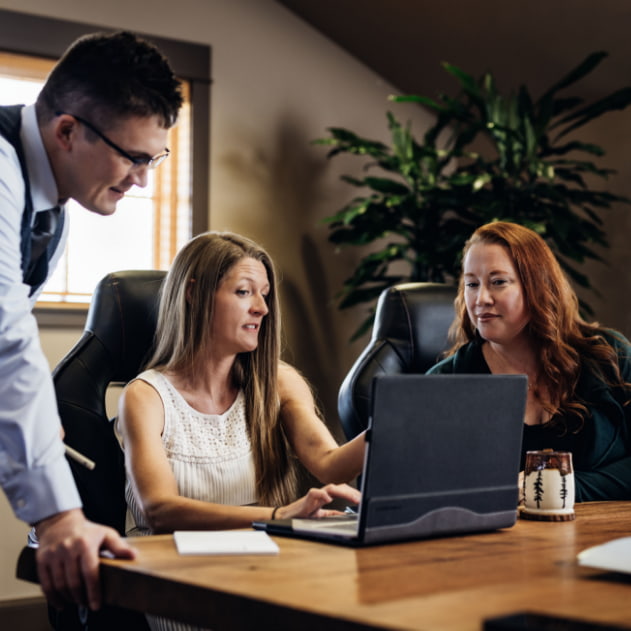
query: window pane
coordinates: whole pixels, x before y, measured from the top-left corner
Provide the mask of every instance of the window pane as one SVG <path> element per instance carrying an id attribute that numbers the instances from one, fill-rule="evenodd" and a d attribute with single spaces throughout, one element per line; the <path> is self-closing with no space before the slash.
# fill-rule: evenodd
<path id="1" fill-rule="evenodd" d="M 127 269 L 151 269 L 153 264 L 153 215 L 152 200 L 144 198 L 129 199 L 125 198 L 119 203 L 116 214 L 106 217 L 87 211 L 74 202 L 69 203 L 70 227 L 70 234 L 64 259 L 60 264 L 46 287 L 46 293 L 67 291 L 66 286 L 74 294 L 90 295 L 99 280 L 109 272 Z"/>
<path id="2" fill-rule="evenodd" d="M 128 269 L 164 269 L 169 266 L 176 252 L 191 237 L 191 224 L 190 109 L 188 84 L 183 82 L 185 102 L 179 117 L 177 126 L 169 131 L 168 145 L 172 154 L 158 169 L 148 171 L 148 182 L 145 188 L 134 187 L 118 205 L 116 213 L 106 217 L 87 211 L 71 200 L 66 206 L 70 222 L 69 237 L 65 252 L 54 274 L 49 280 L 40 297 L 40 302 L 53 302 L 61 306 L 65 303 L 87 303 L 97 283 L 107 273 Z M 33 103 L 53 61 L 0 52 L 0 104 Z"/>
<path id="3" fill-rule="evenodd" d="M 34 102 L 41 88 L 41 81 L 33 81 L 7 78 L 0 75 L 1 84 L 0 95 L 0 105 L 5 105 L 24 104 Z"/>

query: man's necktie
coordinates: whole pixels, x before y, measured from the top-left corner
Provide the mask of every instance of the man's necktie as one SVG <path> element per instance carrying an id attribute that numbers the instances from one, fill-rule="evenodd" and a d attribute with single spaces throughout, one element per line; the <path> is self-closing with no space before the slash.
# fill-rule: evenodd
<path id="1" fill-rule="evenodd" d="M 35 217 L 35 221 L 31 233 L 31 245 L 30 260 L 23 280 L 28 284 L 32 286 L 33 290 L 45 280 L 48 270 L 48 258 L 46 250 L 57 230 L 60 214 L 60 207 L 58 206 L 48 210 L 37 212 Z"/>
<path id="2" fill-rule="evenodd" d="M 37 212 L 31 235 L 31 255 L 29 269 L 33 262 L 39 259 L 46 249 L 56 230 L 60 211 L 58 206 L 51 209 Z"/>

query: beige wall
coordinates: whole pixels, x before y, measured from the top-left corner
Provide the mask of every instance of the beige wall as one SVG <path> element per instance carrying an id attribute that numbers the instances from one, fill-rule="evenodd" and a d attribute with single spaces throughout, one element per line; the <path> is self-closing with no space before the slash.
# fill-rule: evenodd
<path id="1" fill-rule="evenodd" d="M 585 272 L 599 295 L 585 291 L 579 292 L 595 310 L 595 318 L 605 325 L 618 329 L 631 339 L 631 205 L 618 205 L 611 210 L 603 214 L 604 226 L 610 245 L 607 250 L 598 252 L 606 259 L 606 264 L 591 262 L 585 266 Z M 611 177 L 609 181 L 600 180 L 597 186 L 631 199 L 631 111 L 627 110 L 611 113 L 589 125 L 582 139 L 601 145 L 606 149 L 606 155 L 601 164 L 617 171 L 616 175 Z"/>
<path id="2" fill-rule="evenodd" d="M 326 241 L 327 230 L 317 222 L 340 207 L 350 192 L 338 182 L 340 163 L 329 165 L 324 158 L 325 149 L 310 146 L 310 140 L 324 135 L 327 125 L 346 126 L 376 137 L 385 136 L 386 98 L 394 89 L 272 0 L 136 0 L 110 0 L 106 4 L 69 0 L 0 0 L 0 7 L 154 34 L 208 44 L 212 47 L 211 137 L 211 228 L 241 231 L 266 245 L 277 263 L 283 280 L 282 300 L 285 311 L 286 346 L 295 363 L 311 378 L 329 415 L 335 420 L 335 390 L 360 348 L 346 342 L 356 323 L 352 314 L 340 315 L 330 300 L 349 266 L 350 256 L 337 257 Z M 31 587 L 13 579 L 15 558 L 24 542 L 25 527 L 13 517 L 3 496 L 0 502 L 0 600 L 33 594 Z M 42 331 L 43 344 L 52 366 L 75 341 L 80 330 Z M 410 110 L 415 118 L 422 120 L 421 112 Z"/>
<path id="3" fill-rule="evenodd" d="M 324 149 L 310 146 L 309 140 L 324 135 L 327 126 L 348 127 L 370 137 L 385 138 L 386 98 L 394 89 L 272 0 L 121 0 L 98 3 L 73 0 L 0 0 L 0 8 L 24 11 L 209 44 L 212 48 L 211 141 L 210 214 L 211 228 L 240 231 L 263 243 L 276 259 L 283 281 L 281 292 L 284 311 L 287 354 L 314 384 L 328 416 L 335 424 L 335 398 L 338 385 L 363 345 L 346 343 L 362 314 L 337 312 L 332 298 L 353 266 L 356 254 L 349 252 L 337 255 L 327 241 L 327 229 L 317 222 L 337 209 L 352 195 L 348 186 L 338 181 L 340 172 L 356 173 L 357 165 L 339 158 L 329 164 L 324 158 Z M 609 217 L 612 271 L 594 264 L 592 277 L 604 297 L 593 302 L 599 319 L 631 335 L 631 295 L 629 291 L 629 211 L 618 210 Z M 24 539 L 25 527 L 13 518 L 3 497 L 0 501 L 0 600 L 33 594 L 31 587 L 12 579 L 15 559 Z M 621 176 L 611 182 L 613 190 L 631 196 L 631 180 L 626 152 L 631 134 L 628 116 L 621 116 L 594 127 L 595 141 L 609 149 L 608 165 L 621 170 Z M 43 331 L 43 344 L 52 366 L 79 336 L 79 330 Z M 415 130 L 422 130 L 426 121 L 421 111 L 395 106 L 398 116 L 413 118 Z"/>

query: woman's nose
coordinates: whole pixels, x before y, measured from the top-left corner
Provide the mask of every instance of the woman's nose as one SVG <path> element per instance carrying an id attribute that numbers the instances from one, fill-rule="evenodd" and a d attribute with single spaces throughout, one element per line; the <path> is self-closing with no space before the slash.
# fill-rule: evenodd
<path id="1" fill-rule="evenodd" d="M 263 295 L 258 295 L 257 298 L 253 304 L 252 308 L 255 313 L 264 316 L 268 313 L 269 310 L 266 299 Z"/>
<path id="2" fill-rule="evenodd" d="M 475 301 L 479 304 L 488 304 L 492 302 L 492 298 L 491 293 L 486 285 L 480 285 L 477 295 L 477 300 Z"/>

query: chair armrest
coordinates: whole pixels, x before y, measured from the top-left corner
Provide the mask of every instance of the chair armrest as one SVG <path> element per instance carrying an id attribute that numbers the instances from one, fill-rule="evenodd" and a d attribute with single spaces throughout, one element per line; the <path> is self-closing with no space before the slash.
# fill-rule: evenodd
<path id="1" fill-rule="evenodd" d="M 16 567 L 16 578 L 34 583 L 39 583 L 36 561 L 36 549 L 29 546 L 25 546 L 20 553 Z"/>

